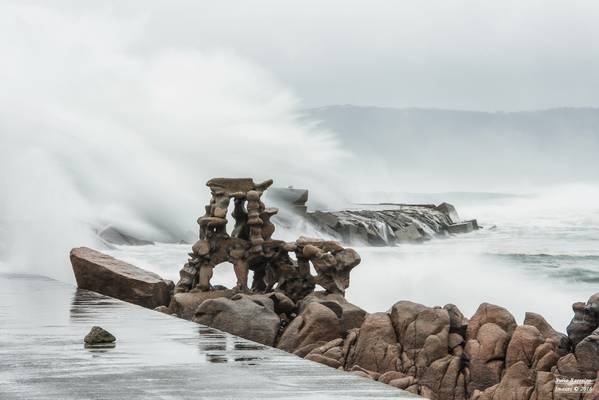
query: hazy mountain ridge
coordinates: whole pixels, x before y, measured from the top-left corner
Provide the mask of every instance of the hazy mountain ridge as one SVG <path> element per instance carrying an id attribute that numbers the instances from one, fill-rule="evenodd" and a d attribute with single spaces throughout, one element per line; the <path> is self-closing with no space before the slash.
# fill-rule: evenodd
<path id="1" fill-rule="evenodd" d="M 564 181 L 599 181 L 599 164 L 596 160 L 599 153 L 599 108 L 563 108 L 534 111 L 512 112 L 490 112 L 411 108 L 404 109 L 343 105 L 306 109 L 304 119 L 316 122 L 318 126 L 337 134 L 342 142 L 359 160 L 383 164 L 392 175 L 401 174 L 404 170 L 419 171 L 420 176 L 447 180 L 460 175 L 461 187 L 470 187 L 492 176 L 496 184 L 505 185 L 510 181 L 531 184 L 558 183 Z"/>

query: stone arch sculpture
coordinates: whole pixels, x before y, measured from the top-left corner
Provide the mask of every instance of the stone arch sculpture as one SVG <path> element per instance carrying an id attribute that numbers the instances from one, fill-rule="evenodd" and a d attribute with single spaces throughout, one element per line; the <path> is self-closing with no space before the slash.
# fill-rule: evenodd
<path id="1" fill-rule="evenodd" d="M 212 196 L 210 202 L 205 208 L 205 214 L 197 219 L 200 229 L 199 240 L 193 245 L 189 260 L 180 271 L 180 279 L 175 288 L 175 292 L 206 291 L 213 289 L 210 283 L 214 267 L 224 262 L 230 262 L 233 266 L 237 280 L 236 289 L 241 291 L 268 292 L 275 290 L 283 292 L 291 298 L 297 300 L 312 292 L 317 284 L 323 287 L 327 292 L 344 294 L 349 284 L 349 275 L 352 269 L 360 263 L 360 256 L 352 249 L 346 249 L 337 242 L 301 237 L 294 242 L 272 239 L 276 227 L 270 220 L 279 210 L 275 208 L 267 208 L 261 200 L 262 194 L 273 184 L 272 179 L 257 184 L 250 178 L 216 178 L 208 181 L 206 185 L 210 188 Z M 228 210 L 232 200 L 234 205 L 231 216 L 235 222 L 231 234 L 227 232 Z M 253 270 L 253 281 L 248 287 L 248 272 Z M 310 273 L 310 262 L 316 272 L 315 276 Z M 289 253 L 295 254 L 293 259 Z"/>

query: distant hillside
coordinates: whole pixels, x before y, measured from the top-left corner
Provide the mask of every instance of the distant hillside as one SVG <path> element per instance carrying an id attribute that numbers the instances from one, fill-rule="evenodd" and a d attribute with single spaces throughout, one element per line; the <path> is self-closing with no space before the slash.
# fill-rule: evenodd
<path id="1" fill-rule="evenodd" d="M 356 155 L 360 168 L 382 168 L 390 175 L 386 179 L 395 177 L 409 186 L 416 179 L 432 179 L 443 184 L 448 191 L 455 188 L 480 190 L 491 187 L 556 183 L 571 181 L 599 181 L 599 109 L 581 108 L 565 108 L 526 112 L 495 113 L 428 109 L 401 109 L 344 105 L 324 107 L 306 110 L 304 119 L 317 122 L 319 126 L 337 134 L 348 149 Z"/>

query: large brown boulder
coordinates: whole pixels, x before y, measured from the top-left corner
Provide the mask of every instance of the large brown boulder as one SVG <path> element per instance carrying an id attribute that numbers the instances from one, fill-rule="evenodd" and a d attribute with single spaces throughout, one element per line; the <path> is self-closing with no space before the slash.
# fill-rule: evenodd
<path id="1" fill-rule="evenodd" d="M 366 311 L 359 307 L 347 301 L 343 295 L 335 293 L 313 292 L 303 299 L 300 306 L 300 313 L 304 310 L 307 305 L 313 302 L 318 302 L 330 308 L 337 314 L 341 325 L 341 330 L 344 334 L 351 329 L 359 328 L 362 324 L 366 315 Z"/>
<path id="2" fill-rule="evenodd" d="M 543 371 L 547 372 L 551 371 L 561 356 L 568 354 L 570 345 L 567 335 L 555 331 L 547 321 L 540 315 L 535 313 L 527 312 L 525 315 L 524 326 L 530 326 L 536 328 L 545 341 L 534 349 L 532 364 L 527 364 L 537 371 Z M 513 343 L 517 334 L 514 333 Z M 521 328 L 519 326 L 516 331 Z M 512 347 L 512 342 L 509 346 Z"/>
<path id="3" fill-rule="evenodd" d="M 513 315 L 509 311 L 502 307 L 488 303 L 482 303 L 470 320 L 467 329 L 467 340 L 472 339 L 476 337 L 479 329 L 486 323 L 492 323 L 498 326 L 506 332 L 510 336 L 516 328 L 517 324 Z"/>
<path id="4" fill-rule="evenodd" d="M 462 361 L 460 357 L 449 355 L 436 360 L 428 367 L 419 381 L 421 388 L 421 393 L 424 394 L 428 388 L 434 394 L 434 398 L 438 400 L 462 400 L 467 399 L 464 374 L 462 372 Z"/>
<path id="5" fill-rule="evenodd" d="M 391 308 L 390 315 L 397 337 L 402 349 L 402 371 L 420 377 L 435 360 L 445 357 L 448 353 L 449 345 L 450 315 L 446 309 L 438 308 L 429 308 L 419 304 L 406 301 L 400 301 Z"/>
<path id="6" fill-rule="evenodd" d="M 471 394 L 476 390 L 484 390 L 500 382 L 502 373 L 504 368 L 504 361 L 508 344 L 510 338 L 507 332 L 494 323 L 486 323 L 476 330 L 476 337 L 467 341 L 465 348 L 465 355 L 469 363 L 470 382 L 468 384 L 468 390 Z"/>
<path id="7" fill-rule="evenodd" d="M 277 347 L 288 352 L 294 352 L 303 347 L 320 342 L 327 342 L 341 337 L 340 321 L 336 313 L 326 306 L 317 302 L 312 302 L 306 306 L 300 314 L 292 320 L 283 333 L 280 338 Z"/>
<path id="8" fill-rule="evenodd" d="M 172 297 L 169 307 L 169 311 L 184 319 L 192 320 L 197 309 L 204 301 L 212 299 L 223 298 L 229 299 L 237 294 L 239 291 L 228 289 L 222 290 L 196 291 L 175 293 Z"/>
<path id="9" fill-rule="evenodd" d="M 426 306 L 409 301 L 399 301 L 393 305 L 390 311 L 391 320 L 393 324 L 398 340 L 406 336 L 406 331 L 408 327 L 416 318 L 419 313 L 427 308 Z"/>
<path id="10" fill-rule="evenodd" d="M 505 358 L 508 344 L 512 334 L 517 326 L 515 319 L 511 313 L 502 307 L 488 303 L 482 303 L 470 320 L 468 326 L 466 334 L 466 342 L 464 353 L 469 365 L 467 372 L 471 378 L 468 384 L 468 391 L 471 396 L 475 390 L 484 391 L 500 382 L 505 365 Z"/>
<path id="11" fill-rule="evenodd" d="M 538 314 L 530 312 L 525 313 L 524 325 L 530 325 L 536 327 L 544 338 L 550 340 L 555 344 L 558 355 L 562 356 L 568 353 L 569 349 L 569 340 L 568 336 L 553 329 L 553 327 L 546 321 L 544 317 Z"/>
<path id="12" fill-rule="evenodd" d="M 169 304 L 171 293 L 174 287 L 173 282 L 163 279 L 158 275 L 114 258 L 110 256 L 86 247 L 71 249 L 70 257 L 78 288 L 89 290 L 152 309 L 161 306 L 165 306 Z"/>
<path id="13" fill-rule="evenodd" d="M 535 375 L 527 366 L 524 362 L 520 361 L 508 367 L 500 383 L 491 390 L 485 391 L 486 393 L 480 399 L 497 400 L 529 400 L 534 389 L 535 381 Z"/>
<path id="14" fill-rule="evenodd" d="M 531 395 L 530 400 L 554 400 L 554 396 L 553 396 L 555 384 L 555 376 L 552 372 L 541 371 L 536 373 L 535 387 Z"/>
<path id="15" fill-rule="evenodd" d="M 533 356 L 532 368 L 538 371 L 551 371 L 556 364 L 560 357 L 555 347 L 555 343 L 549 339 L 546 339 L 544 343 L 537 347 Z"/>
<path id="16" fill-rule="evenodd" d="M 388 314 L 384 313 L 374 313 L 367 316 L 360 328 L 356 342 L 348 357 L 346 366 L 349 370 L 354 366 L 359 366 L 367 370 L 382 373 L 399 370 L 399 361 L 400 351 L 394 329 Z"/>
<path id="17" fill-rule="evenodd" d="M 534 357 L 537 347 L 544 343 L 544 338 L 536 327 L 529 325 L 523 325 L 517 327 L 514 332 L 507 348 L 506 357 L 506 369 L 519 362 L 523 362 L 527 367 L 531 367 L 533 363 Z"/>
<path id="18" fill-rule="evenodd" d="M 273 346 L 279 329 L 280 319 L 274 311 L 273 301 L 265 296 L 252 296 L 239 294 L 229 299 L 224 297 L 206 300 L 200 304 L 195 313 L 193 321 L 202 324 L 269 346 Z"/>
<path id="19" fill-rule="evenodd" d="M 599 327 L 590 335 L 586 337 L 576 346 L 575 351 L 576 358 L 578 362 L 578 367 L 586 378 L 594 378 L 599 370 Z"/>

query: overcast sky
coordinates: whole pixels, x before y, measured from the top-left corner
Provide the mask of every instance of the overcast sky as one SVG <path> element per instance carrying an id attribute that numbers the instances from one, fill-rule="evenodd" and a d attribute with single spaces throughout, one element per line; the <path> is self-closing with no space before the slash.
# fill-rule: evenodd
<path id="1" fill-rule="evenodd" d="M 304 107 L 314 107 L 332 104 L 350 104 L 407 107 L 426 107 L 502 111 L 568 106 L 599 106 L 599 3 L 595 1 L 511 0 L 493 1 L 391 1 L 306 0 L 296 1 L 266 0 L 261 1 L 137 0 L 102 1 L 56 0 L 54 6 L 80 14 L 101 14 L 143 22 L 142 43 L 146 51 L 163 46 L 187 46 L 199 49 L 226 49 L 259 64 L 287 86 L 298 96 Z M 47 4 L 47 1 L 28 1 L 33 4 Z"/>

